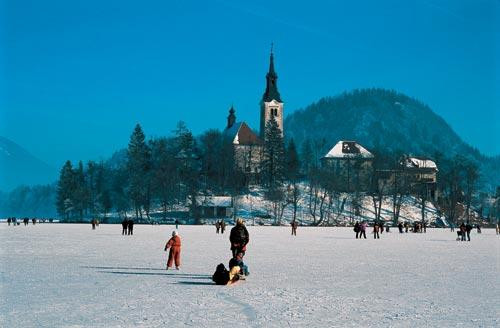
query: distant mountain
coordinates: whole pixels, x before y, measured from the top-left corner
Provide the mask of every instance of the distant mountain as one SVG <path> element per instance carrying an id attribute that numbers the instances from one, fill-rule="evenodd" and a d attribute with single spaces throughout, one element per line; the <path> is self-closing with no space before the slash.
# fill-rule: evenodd
<path id="1" fill-rule="evenodd" d="M 31 154 L 26 150 L 14 142 L 4 137 L 0 137 L 0 190 L 5 191 L 9 191 L 20 185 L 26 185 L 49 184 L 55 182 L 59 172 L 54 168 L 45 163 Z"/>
<path id="2" fill-rule="evenodd" d="M 370 150 L 377 150 L 400 151 L 417 156 L 427 156 L 432 157 L 438 153 L 450 158 L 457 154 L 461 154 L 477 163 L 481 167 L 483 188 L 491 190 L 500 184 L 500 157 L 488 157 L 483 155 L 476 149 L 465 143 L 440 116 L 436 114 L 426 105 L 415 99 L 391 90 L 379 89 L 363 89 L 345 93 L 335 97 L 326 97 L 304 108 L 291 113 L 285 120 L 284 124 L 287 138 L 293 137 L 299 146 L 305 139 L 318 140 L 324 140 L 325 144 L 323 151 L 328 151 L 338 140 L 355 140 Z"/>

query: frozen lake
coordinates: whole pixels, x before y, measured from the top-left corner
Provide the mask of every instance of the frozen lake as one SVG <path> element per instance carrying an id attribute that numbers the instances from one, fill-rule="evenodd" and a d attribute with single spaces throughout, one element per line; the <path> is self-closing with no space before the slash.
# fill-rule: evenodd
<path id="1" fill-rule="evenodd" d="M 121 225 L 102 225 L 92 232 L 90 225 L 43 224 L 13 227 L 2 224 L 0 228 L 0 327 L 160 327 L 342 327 L 346 326 L 413 327 L 498 327 L 500 314 L 499 278 L 500 270 L 500 239 L 492 229 L 484 229 L 482 234 L 472 233 L 472 242 L 457 242 L 449 229 L 428 229 L 426 234 L 383 233 L 380 239 L 355 240 L 352 228 L 318 228 L 298 227 L 297 237 L 291 237 L 289 227 L 249 227 L 250 241 L 245 261 L 252 273 L 247 281 L 234 286 L 214 286 L 210 280 L 216 266 L 222 261 L 226 266 L 230 258 L 229 233 L 218 236 L 212 226 L 181 226 L 179 230 L 182 241 L 182 267 L 180 271 L 165 271 L 166 253 L 162 250 L 172 231 L 172 226 L 134 226 L 134 236 L 121 236 Z"/>

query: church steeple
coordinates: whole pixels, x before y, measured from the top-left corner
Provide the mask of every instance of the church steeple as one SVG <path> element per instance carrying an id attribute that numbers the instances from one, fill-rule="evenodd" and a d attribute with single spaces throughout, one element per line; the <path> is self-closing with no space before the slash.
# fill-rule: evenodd
<path id="1" fill-rule="evenodd" d="M 262 101 L 265 102 L 269 102 L 273 100 L 280 102 L 282 102 L 280 95 L 278 90 L 277 83 L 278 76 L 276 72 L 275 73 L 274 62 L 273 45 L 271 45 L 270 61 L 268 73 L 266 75 L 266 89 Z"/>
<path id="2" fill-rule="evenodd" d="M 233 105 L 232 105 L 229 111 L 229 114 L 227 118 L 227 127 L 225 128 L 229 129 L 233 126 L 236 120 L 235 112 L 234 107 Z"/>

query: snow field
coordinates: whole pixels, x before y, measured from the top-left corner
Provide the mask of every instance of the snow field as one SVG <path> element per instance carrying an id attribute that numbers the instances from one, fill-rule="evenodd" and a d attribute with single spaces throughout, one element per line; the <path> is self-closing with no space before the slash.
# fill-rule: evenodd
<path id="1" fill-rule="evenodd" d="M 213 226 L 179 226 L 182 243 L 182 267 L 180 271 L 165 271 L 166 254 L 163 250 L 174 226 L 134 225 L 134 236 L 121 236 L 121 225 L 102 225 L 92 232 L 90 225 L 48 224 L 12 227 L 2 224 L 0 228 L 0 327 L 306 327 L 374 326 L 379 327 L 494 327 L 500 325 L 498 275 L 500 268 L 500 239 L 492 229 L 484 229 L 482 234 L 471 233 L 472 242 L 456 242 L 456 234 L 446 229 L 429 229 L 426 234 L 400 234 L 393 228 L 391 233 L 383 233 L 380 240 L 374 240 L 372 234 L 367 233 L 368 240 L 355 240 L 352 228 L 323 228 L 299 227 L 296 237 L 290 236 L 290 227 L 249 227 L 250 242 L 245 260 L 251 273 L 247 280 L 234 286 L 216 286 L 210 281 L 216 265 L 223 262 L 226 266 L 230 258 L 229 241 L 229 228 L 224 235 L 217 235 Z"/>

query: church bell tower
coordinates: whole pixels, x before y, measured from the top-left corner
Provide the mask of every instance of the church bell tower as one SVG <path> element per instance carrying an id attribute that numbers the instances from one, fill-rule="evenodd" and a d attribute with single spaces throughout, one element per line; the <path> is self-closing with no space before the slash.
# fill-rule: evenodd
<path id="1" fill-rule="evenodd" d="M 281 131 L 281 135 L 283 136 L 283 103 L 280 94 L 278 90 L 277 82 L 278 76 L 275 71 L 274 67 L 274 63 L 273 46 L 271 46 L 270 61 L 269 69 L 266 75 L 266 89 L 264 93 L 263 97 L 261 101 L 260 132 L 260 136 L 263 141 L 265 138 L 265 132 L 266 124 L 270 119 L 275 119 Z"/>

